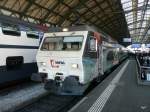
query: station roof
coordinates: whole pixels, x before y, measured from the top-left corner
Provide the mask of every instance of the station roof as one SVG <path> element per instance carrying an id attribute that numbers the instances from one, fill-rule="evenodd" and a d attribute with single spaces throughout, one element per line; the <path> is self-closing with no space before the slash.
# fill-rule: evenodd
<path id="1" fill-rule="evenodd" d="M 125 15 L 128 27 L 130 34 L 131 37 L 133 42 L 148 43 L 150 42 L 150 30 L 149 32 L 150 24 L 150 1 L 148 0 L 121 0 Z"/>
<path id="2" fill-rule="evenodd" d="M 149 5 L 149 0 L 0 0 L 0 14 L 9 16 L 21 19 L 22 20 L 30 22 L 37 24 L 45 25 L 49 27 L 58 26 L 66 26 L 84 24 L 93 25 L 97 27 L 114 38 L 121 42 L 123 38 L 127 38 L 132 37 L 134 41 L 148 41 L 148 37 L 147 33 L 149 28 L 149 10 L 150 3 Z M 145 40 L 141 39 L 145 38 Z"/>

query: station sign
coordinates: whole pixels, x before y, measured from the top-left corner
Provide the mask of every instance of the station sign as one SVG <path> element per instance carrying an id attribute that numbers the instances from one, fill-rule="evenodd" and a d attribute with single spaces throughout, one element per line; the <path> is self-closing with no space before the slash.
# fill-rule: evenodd
<path id="1" fill-rule="evenodd" d="M 131 48 L 141 48 L 141 44 L 137 43 L 135 43 L 131 45 Z"/>
<path id="2" fill-rule="evenodd" d="M 150 44 L 145 44 L 146 49 L 147 48 L 150 48 Z"/>
<path id="3" fill-rule="evenodd" d="M 123 38 L 123 42 L 131 42 L 131 38 Z"/>

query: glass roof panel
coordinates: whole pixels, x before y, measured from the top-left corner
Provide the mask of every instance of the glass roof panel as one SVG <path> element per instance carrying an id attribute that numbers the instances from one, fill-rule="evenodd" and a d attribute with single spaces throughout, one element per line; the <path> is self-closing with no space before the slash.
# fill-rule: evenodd
<path id="1" fill-rule="evenodd" d="M 143 6 L 144 1 L 143 3 L 144 0 L 139 0 L 138 3 L 138 7 Z M 141 1 L 143 2 L 140 2 Z"/>
<path id="2" fill-rule="evenodd" d="M 138 40 L 138 38 L 140 39 L 142 37 L 142 38 L 146 38 L 147 37 L 143 37 L 142 35 L 146 33 L 147 33 L 145 29 L 148 25 L 146 24 L 149 23 L 148 20 L 150 21 L 150 0 L 121 0 L 122 6 L 125 13 L 126 21 L 128 25 L 129 31 L 131 36 L 134 35 L 134 36 L 137 35 L 141 35 L 139 36 L 137 36 L 136 39 L 132 39 L 134 40 Z M 146 4 L 148 3 L 149 5 Z M 141 39 L 143 40 L 145 40 L 143 39 Z M 146 40 L 148 39 L 145 39 Z"/>

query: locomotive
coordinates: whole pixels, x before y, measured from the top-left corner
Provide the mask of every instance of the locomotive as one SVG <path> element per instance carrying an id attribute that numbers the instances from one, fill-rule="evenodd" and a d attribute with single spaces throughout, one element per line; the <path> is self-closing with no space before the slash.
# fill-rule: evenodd
<path id="1" fill-rule="evenodd" d="M 49 29 L 49 33 L 45 33 L 36 57 L 38 66 L 38 73 L 32 75 L 32 80 L 43 81 L 44 81 L 45 85 L 45 89 L 49 90 L 52 92 L 59 94 L 63 94 L 79 95 L 83 94 L 85 90 L 86 90 L 90 83 L 92 81 L 96 79 L 96 81 L 100 81 L 107 71 L 109 71 L 112 67 L 116 65 L 121 61 L 126 58 L 126 54 L 121 50 L 123 46 L 120 45 L 115 41 L 108 35 L 101 31 L 96 30 L 96 28 L 92 27 L 85 25 L 87 26 L 76 26 L 68 28 L 52 28 L 52 30 Z"/>

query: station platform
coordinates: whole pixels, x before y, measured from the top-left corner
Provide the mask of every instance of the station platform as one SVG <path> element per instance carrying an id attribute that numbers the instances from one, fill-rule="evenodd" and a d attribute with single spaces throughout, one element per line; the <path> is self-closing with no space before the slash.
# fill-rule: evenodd
<path id="1" fill-rule="evenodd" d="M 134 59 L 130 60 L 127 60 L 123 63 L 113 72 L 100 84 L 92 91 L 80 101 L 71 109 L 70 108 L 69 112 L 150 112 L 150 86 L 139 85 L 137 79 L 137 64 L 135 60 Z"/>

